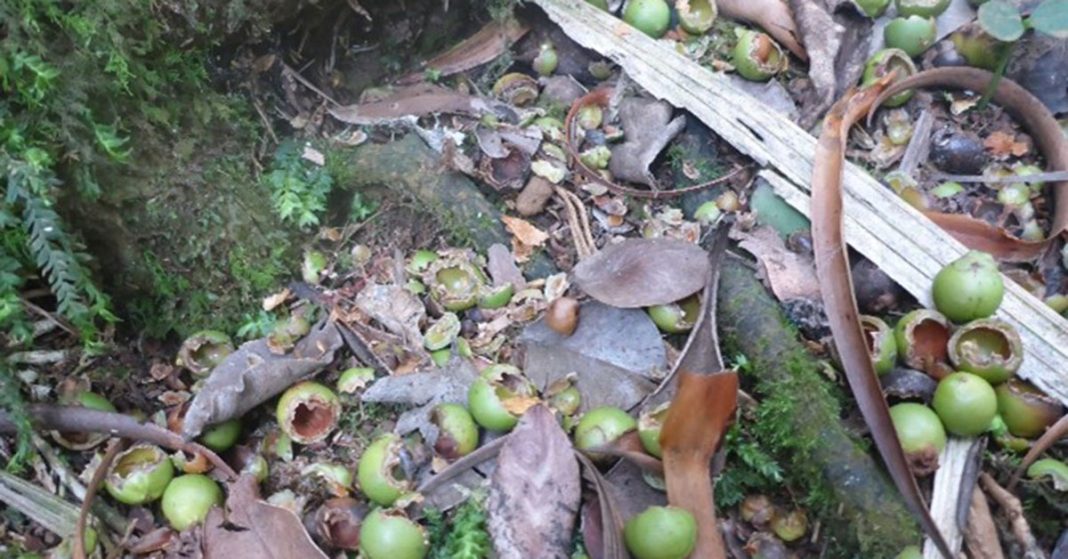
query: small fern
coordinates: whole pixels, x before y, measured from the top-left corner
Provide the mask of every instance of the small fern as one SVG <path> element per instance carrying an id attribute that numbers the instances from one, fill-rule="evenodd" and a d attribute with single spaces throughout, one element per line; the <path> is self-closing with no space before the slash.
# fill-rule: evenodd
<path id="1" fill-rule="evenodd" d="M 333 180 L 326 170 L 302 158 L 302 146 L 296 142 L 290 141 L 284 143 L 277 149 L 271 171 L 265 176 L 266 184 L 270 191 L 275 210 L 284 222 L 295 224 L 303 230 L 319 225 L 321 215 L 326 209 L 327 198 L 333 187 Z"/>

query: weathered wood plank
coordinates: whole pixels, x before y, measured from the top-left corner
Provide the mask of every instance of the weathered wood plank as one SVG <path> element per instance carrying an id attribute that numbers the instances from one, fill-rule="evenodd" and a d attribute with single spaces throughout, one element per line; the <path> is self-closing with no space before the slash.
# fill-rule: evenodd
<path id="1" fill-rule="evenodd" d="M 973 438 L 950 437 L 945 448 L 939 457 L 939 467 L 935 474 L 930 506 L 931 514 L 947 542 L 955 553 L 959 553 L 963 542 L 962 527 L 957 524 L 957 510 L 962 479 L 968 460 L 970 447 L 977 441 Z M 925 540 L 923 553 L 924 559 L 944 559 L 933 542 L 929 538 Z"/>
<path id="2" fill-rule="evenodd" d="M 778 193 L 801 212 L 808 214 L 809 187 L 816 139 L 775 111 L 761 109 L 760 102 L 734 87 L 725 77 L 712 72 L 679 54 L 671 42 L 654 40 L 582 0 L 530 0 L 537 5 L 575 41 L 613 60 L 627 72 L 628 76 L 654 96 L 687 110 L 739 150 L 766 168 L 763 173 Z M 857 166 L 846 163 L 843 180 L 845 196 L 845 236 L 850 245 L 877 264 L 921 302 L 929 306 L 931 281 L 940 268 L 966 252 L 963 246 Z M 1019 374 L 1068 405 L 1068 322 L 1006 277 L 1006 295 L 998 316 L 1019 328 L 1027 354 Z"/>

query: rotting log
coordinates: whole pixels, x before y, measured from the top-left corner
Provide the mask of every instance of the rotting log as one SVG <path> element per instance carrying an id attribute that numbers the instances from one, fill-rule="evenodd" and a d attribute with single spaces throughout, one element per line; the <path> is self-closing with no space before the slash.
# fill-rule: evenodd
<path id="1" fill-rule="evenodd" d="M 785 462 L 788 478 L 801 481 L 815 494 L 829 496 L 842 507 L 841 515 L 848 526 L 824 525 L 832 537 L 855 538 L 865 557 L 893 557 L 905 547 L 921 542 L 921 533 L 895 487 L 861 441 L 842 424 L 839 403 L 831 392 L 836 389 L 823 373 L 824 365 L 807 351 L 788 322 L 780 307 L 750 269 L 732 257 L 723 262 L 718 296 L 720 333 L 727 354 L 744 354 L 752 365 L 748 374 L 761 401 L 760 420 L 769 424 L 770 433 L 755 425 L 758 439 Z"/>
<path id="2" fill-rule="evenodd" d="M 727 77 L 710 71 L 677 52 L 673 42 L 655 40 L 629 27 L 614 17 L 579 0 L 532 0 L 577 43 L 615 61 L 627 72 L 628 76 L 651 94 L 688 111 L 740 151 L 765 168 L 761 173 L 787 202 L 808 216 L 815 138 L 782 115 L 772 110 L 760 110 L 760 102 L 731 84 Z M 966 252 L 966 248 L 856 165 L 847 163 L 843 172 L 845 241 L 872 261 L 926 306 L 931 304 L 930 286 L 937 271 Z M 1013 281 L 1006 279 L 1006 295 L 997 315 L 1017 328 L 1022 338 L 1026 356 L 1018 374 L 1068 405 L 1068 382 L 1063 381 L 1062 364 L 1068 361 L 1068 322 Z"/>
<path id="3" fill-rule="evenodd" d="M 501 220 L 501 213 L 481 192 L 475 183 L 459 172 L 447 168 L 439 155 L 429 147 L 415 134 L 409 134 L 390 142 L 381 144 L 367 143 L 352 150 L 347 163 L 354 168 L 352 187 L 382 185 L 397 195 L 413 197 L 416 203 L 434 215 L 441 225 L 455 236 L 469 240 L 474 247 L 483 252 L 492 244 L 500 243 L 510 247 L 511 239 Z M 556 269 L 545 253 L 536 253 L 526 267 L 527 276 L 540 277 L 553 273 Z"/>

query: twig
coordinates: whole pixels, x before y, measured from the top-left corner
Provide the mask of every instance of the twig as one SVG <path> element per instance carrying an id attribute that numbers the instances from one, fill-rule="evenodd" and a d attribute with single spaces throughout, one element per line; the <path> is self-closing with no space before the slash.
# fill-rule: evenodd
<path id="1" fill-rule="evenodd" d="M 112 439 L 103 458 L 99 464 L 90 481 L 80 509 L 75 529 L 72 554 L 73 559 L 86 559 L 86 553 L 84 542 L 86 522 L 90 512 L 94 498 L 107 473 L 111 464 L 123 446 L 122 439 Z"/>
<path id="2" fill-rule="evenodd" d="M 559 186 L 555 186 L 555 191 L 564 204 L 576 251 L 580 260 L 597 252 L 596 246 L 592 236 L 588 218 L 582 201 L 574 194 Z"/>
<path id="3" fill-rule="evenodd" d="M 24 306 L 48 320 L 54 323 L 73 336 L 77 337 L 78 333 L 63 319 L 46 310 L 33 302 L 26 296 L 20 295 L 20 300 Z M 40 335 L 35 326 L 34 337 Z"/>
<path id="4" fill-rule="evenodd" d="M 1018 543 L 1023 547 L 1023 559 L 1046 559 L 1046 555 L 1038 545 L 1025 517 L 1021 503 L 1017 497 L 1002 487 L 988 473 L 981 473 L 979 479 L 987 494 L 999 504 L 1009 519 L 1012 532 Z"/>
<path id="5" fill-rule="evenodd" d="M 177 434 L 151 423 L 142 423 L 130 416 L 118 413 L 106 412 L 80 407 L 72 407 L 38 404 L 27 407 L 29 414 L 35 426 L 40 429 L 67 432 L 98 432 L 133 440 L 144 441 L 174 450 L 178 450 L 191 454 L 202 454 L 228 479 L 237 479 L 237 473 L 214 452 L 198 443 L 187 442 Z M 6 413 L 0 410 L 0 434 L 16 433 L 15 424 L 10 420 Z"/>
<path id="6" fill-rule="evenodd" d="M 1055 171 L 1053 172 L 1047 172 L 1023 175 L 1000 176 L 968 175 L 959 175 L 939 173 L 934 173 L 931 175 L 934 180 L 974 183 L 999 184 L 1008 183 L 1022 183 L 1055 182 L 1068 180 L 1068 171 Z"/>
<path id="7" fill-rule="evenodd" d="M 924 110 L 916 121 L 913 133 L 900 162 L 899 170 L 905 174 L 911 176 L 915 170 L 928 156 L 934 119 L 930 110 Z"/>
<path id="8" fill-rule="evenodd" d="M 275 132 L 271 123 L 264 111 L 260 103 L 257 99 L 253 99 L 253 107 L 261 119 L 269 135 L 276 145 L 280 143 L 279 139 Z"/>
<path id="9" fill-rule="evenodd" d="M 292 77 L 327 101 L 336 106 L 341 106 L 340 103 L 335 100 L 329 95 L 322 91 L 299 73 L 288 65 L 281 61 L 280 62 L 283 68 L 283 73 Z"/>

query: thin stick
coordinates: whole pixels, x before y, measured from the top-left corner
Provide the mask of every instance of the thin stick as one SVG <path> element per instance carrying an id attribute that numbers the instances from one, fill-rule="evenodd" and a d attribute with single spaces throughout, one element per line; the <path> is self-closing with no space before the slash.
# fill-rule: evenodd
<path id="1" fill-rule="evenodd" d="M 988 473 L 982 473 L 979 478 L 982 485 L 988 495 L 997 502 L 1009 518 L 1012 532 L 1018 543 L 1024 548 L 1024 559 L 1046 559 L 1046 555 L 1038 545 L 1025 517 L 1021 503 L 1017 497 L 1002 487 Z"/>
<path id="2" fill-rule="evenodd" d="M 123 441 L 119 439 L 112 439 L 102 459 L 88 484 L 87 490 L 81 505 L 75 528 L 73 547 L 72 553 L 73 559 L 86 559 L 86 551 L 84 545 L 84 541 L 86 522 L 91 510 L 93 500 L 107 473 L 113 461 L 123 447 Z"/>
<path id="3" fill-rule="evenodd" d="M 237 479 L 237 473 L 213 451 L 195 442 L 187 442 L 177 434 L 151 423 L 142 423 L 130 416 L 118 413 L 106 412 L 80 407 L 72 407 L 38 404 L 28 406 L 28 411 L 36 428 L 47 430 L 57 430 L 63 432 L 98 432 L 129 439 L 147 442 L 174 450 L 178 450 L 191 454 L 203 454 L 227 479 Z M 8 434 L 17 432 L 15 424 L 10 420 L 6 413 L 0 410 L 0 434 Z"/>
<path id="4" fill-rule="evenodd" d="M 1022 175 L 1000 176 L 996 177 L 992 176 L 974 175 L 959 175 L 939 173 L 932 173 L 933 180 L 993 184 L 1014 183 L 1058 182 L 1068 180 L 1068 171 L 1056 171 Z"/>

